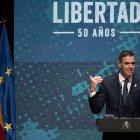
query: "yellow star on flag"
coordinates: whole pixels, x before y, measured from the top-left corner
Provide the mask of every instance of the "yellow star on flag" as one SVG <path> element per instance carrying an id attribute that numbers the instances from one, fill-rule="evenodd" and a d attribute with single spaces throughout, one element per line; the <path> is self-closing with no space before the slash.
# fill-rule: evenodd
<path id="1" fill-rule="evenodd" d="M 2 75 L 1 77 L 0 75 L 0 85 L 4 82 L 3 79 Z"/>
<path id="2" fill-rule="evenodd" d="M 9 129 L 13 129 L 11 127 L 12 124 L 5 123 L 7 124 L 3 127 L 8 130 L 7 131 L 8 133 Z"/>
<path id="3" fill-rule="evenodd" d="M 9 76 L 11 73 L 12 75 L 11 71 L 12 70 L 7 68 L 6 72 L 5 73 Z"/>

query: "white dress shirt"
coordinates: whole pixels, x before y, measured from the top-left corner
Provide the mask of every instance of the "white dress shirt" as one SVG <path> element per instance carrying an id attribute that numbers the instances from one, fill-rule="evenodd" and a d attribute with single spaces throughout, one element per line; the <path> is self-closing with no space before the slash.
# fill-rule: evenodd
<path id="1" fill-rule="evenodd" d="M 121 73 L 118 74 L 119 78 L 119 81 L 121 85 L 122 89 L 121 87 L 121 92 L 123 95 L 123 90 L 125 78 L 121 75 Z M 127 80 L 129 81 L 127 85 L 128 93 L 129 93 L 132 81 L 132 76 Z"/>

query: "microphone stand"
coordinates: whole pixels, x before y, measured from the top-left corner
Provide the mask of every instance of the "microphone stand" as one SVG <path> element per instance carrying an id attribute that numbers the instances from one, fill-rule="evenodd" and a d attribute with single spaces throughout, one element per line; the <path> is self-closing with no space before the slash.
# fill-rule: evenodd
<path id="1" fill-rule="evenodd" d="M 122 86 L 120 82 L 120 87 L 121 93 L 119 99 L 119 105 L 118 114 L 118 118 L 122 117 L 121 116 L 121 112 L 122 100 Z"/>
<path id="2" fill-rule="evenodd" d="M 132 118 L 134 118 L 134 109 L 132 101 L 130 96 L 128 92 L 128 95 L 129 99 L 132 109 Z"/>

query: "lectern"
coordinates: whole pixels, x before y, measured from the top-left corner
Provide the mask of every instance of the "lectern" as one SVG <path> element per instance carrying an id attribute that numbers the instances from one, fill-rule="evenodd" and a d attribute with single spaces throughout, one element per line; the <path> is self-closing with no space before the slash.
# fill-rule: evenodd
<path id="1" fill-rule="evenodd" d="M 140 132 L 140 118 L 105 118 L 101 119 L 97 119 L 96 122 L 97 126 L 99 131 L 106 132 Z"/>

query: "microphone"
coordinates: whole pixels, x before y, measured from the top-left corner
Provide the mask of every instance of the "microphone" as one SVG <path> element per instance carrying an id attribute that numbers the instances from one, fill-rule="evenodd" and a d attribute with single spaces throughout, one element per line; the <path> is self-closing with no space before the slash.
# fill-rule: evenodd
<path id="1" fill-rule="evenodd" d="M 132 101 L 129 93 L 131 92 L 128 92 L 128 97 L 131 105 L 132 111 L 132 118 L 134 118 L 134 109 Z M 128 90 L 128 89 L 127 88 L 127 90 Z"/>
<path id="2" fill-rule="evenodd" d="M 120 82 L 120 88 L 121 92 L 119 100 L 119 110 L 118 117 L 119 119 L 121 115 L 121 111 L 122 99 L 122 84 Z"/>
<path id="3" fill-rule="evenodd" d="M 118 118 L 122 117 L 121 116 L 122 107 L 121 109 L 122 105 L 122 84 L 120 82 L 120 86 L 121 92 L 119 102 L 119 109 Z M 130 93 L 129 91 L 128 96 L 131 106 L 132 110 L 132 116 L 130 117 L 134 118 L 134 107 L 132 101 L 132 100 L 129 93 Z"/>
<path id="4" fill-rule="evenodd" d="M 134 109 L 132 101 L 130 96 L 128 92 L 128 96 L 132 109 L 132 118 L 134 118 Z"/>
<path id="5" fill-rule="evenodd" d="M 103 117 L 106 118 L 114 118 L 116 117 L 112 114 L 103 114 Z"/>

